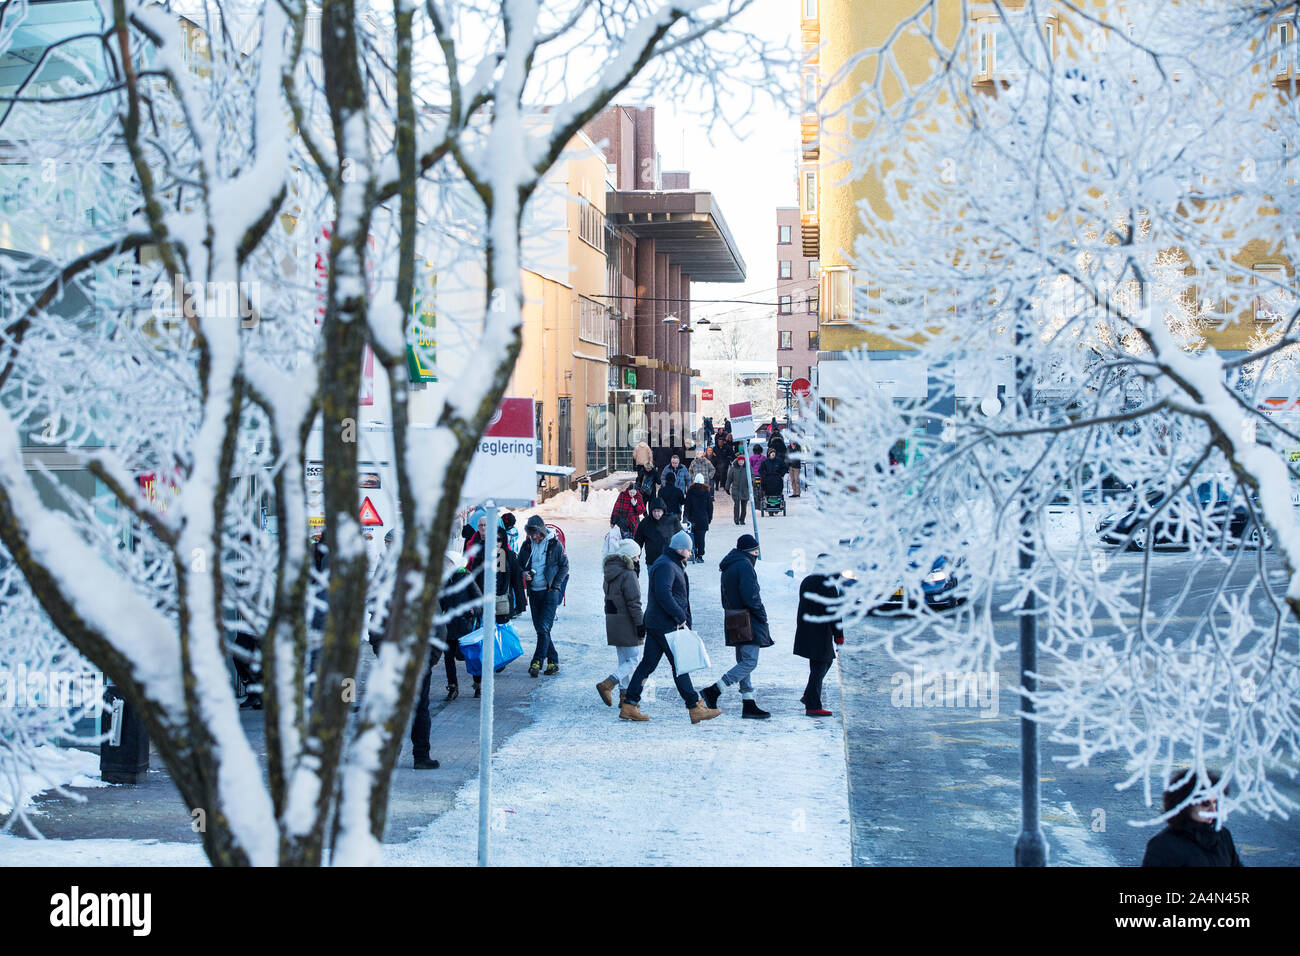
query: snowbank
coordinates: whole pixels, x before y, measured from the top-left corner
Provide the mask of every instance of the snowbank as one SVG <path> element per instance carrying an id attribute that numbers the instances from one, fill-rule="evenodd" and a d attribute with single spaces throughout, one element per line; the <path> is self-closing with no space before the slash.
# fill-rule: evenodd
<path id="1" fill-rule="evenodd" d="M 607 530 L 609 517 L 619 493 L 615 488 L 598 489 L 592 488 L 586 502 L 582 501 L 578 491 L 565 491 L 546 501 L 531 511 L 549 520 L 553 518 L 604 518 Z"/>
<path id="2" fill-rule="evenodd" d="M 66 749 L 46 745 L 36 749 L 34 753 L 36 768 L 29 767 L 15 773 L 10 767 L 0 771 L 0 814 L 9 814 L 17 807 L 27 808 L 32 798 L 47 790 L 62 787 L 100 787 L 108 786 L 99 779 L 99 754 L 71 748 Z"/>

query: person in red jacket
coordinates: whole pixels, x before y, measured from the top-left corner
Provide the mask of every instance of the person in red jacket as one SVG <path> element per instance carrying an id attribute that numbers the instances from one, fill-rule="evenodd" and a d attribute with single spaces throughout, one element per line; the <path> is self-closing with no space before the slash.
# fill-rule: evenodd
<path id="1" fill-rule="evenodd" d="M 640 522 L 647 513 L 647 503 L 644 496 L 634 483 L 629 483 L 618 496 L 611 514 L 611 525 L 617 524 L 625 529 L 625 537 L 633 537 Z"/>

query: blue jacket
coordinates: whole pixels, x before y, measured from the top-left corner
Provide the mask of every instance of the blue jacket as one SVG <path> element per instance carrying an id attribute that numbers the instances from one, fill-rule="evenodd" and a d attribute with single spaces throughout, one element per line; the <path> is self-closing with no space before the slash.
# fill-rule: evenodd
<path id="1" fill-rule="evenodd" d="M 646 630 L 664 633 L 677 629 L 683 622 L 691 627 L 691 613 L 689 603 L 689 585 L 683 560 L 676 554 L 666 550 L 660 558 L 654 562 L 649 571 L 648 601 L 643 620 Z"/>
<path id="2" fill-rule="evenodd" d="M 666 484 L 670 482 L 674 483 L 684 495 L 690 487 L 691 476 L 685 465 L 680 465 L 675 469 L 670 465 L 664 467 L 661 477 L 661 483 Z"/>

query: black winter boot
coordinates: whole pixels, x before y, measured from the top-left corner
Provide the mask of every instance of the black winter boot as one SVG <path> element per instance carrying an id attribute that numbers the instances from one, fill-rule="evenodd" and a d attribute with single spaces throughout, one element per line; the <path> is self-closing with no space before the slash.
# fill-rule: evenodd
<path id="1" fill-rule="evenodd" d="M 743 700 L 742 715 L 743 718 L 761 719 L 766 719 L 770 717 L 770 713 L 759 708 L 754 700 L 750 699 Z"/>
<path id="2" fill-rule="evenodd" d="M 722 692 L 717 682 L 700 690 L 701 696 L 708 708 L 712 709 L 716 708 L 718 700 Z"/>

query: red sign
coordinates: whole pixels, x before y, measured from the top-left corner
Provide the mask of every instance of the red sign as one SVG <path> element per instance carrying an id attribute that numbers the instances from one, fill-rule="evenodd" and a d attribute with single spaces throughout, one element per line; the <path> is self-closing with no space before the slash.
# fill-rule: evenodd
<path id="1" fill-rule="evenodd" d="M 739 418 L 752 416 L 752 407 L 750 402 L 742 402 L 740 403 L 734 403 L 729 405 L 729 418 Z"/>
<path id="2" fill-rule="evenodd" d="M 809 380 L 805 378 L 797 378 L 791 384 L 791 391 L 794 396 L 801 398 L 805 398 L 809 396 L 811 392 L 811 384 Z"/>
<path id="3" fill-rule="evenodd" d="M 360 522 L 363 527 L 368 526 L 382 526 L 383 522 L 378 513 L 369 496 L 365 496 L 360 511 Z"/>
<path id="4" fill-rule="evenodd" d="M 534 438 L 535 421 L 534 416 L 534 404 L 533 399 L 503 398 L 497 410 L 489 421 L 485 431 L 485 436 L 501 437 Z"/>
<path id="5" fill-rule="evenodd" d="M 710 402 L 714 400 L 714 390 L 711 388 L 702 388 L 701 393 L 702 401 L 706 401 Z"/>

